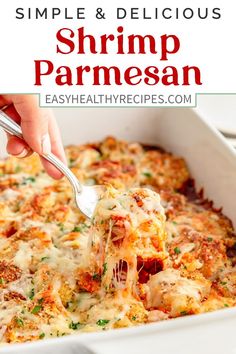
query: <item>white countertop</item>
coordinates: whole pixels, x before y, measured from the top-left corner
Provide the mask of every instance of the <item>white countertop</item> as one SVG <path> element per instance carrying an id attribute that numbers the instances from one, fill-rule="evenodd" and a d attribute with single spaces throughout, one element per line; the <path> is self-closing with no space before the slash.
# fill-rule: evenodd
<path id="1" fill-rule="evenodd" d="M 225 133 L 232 134 L 236 134 L 236 95 L 213 94 L 211 95 L 197 95 L 197 106 L 196 111 L 207 120 L 217 127 L 220 130 Z"/>

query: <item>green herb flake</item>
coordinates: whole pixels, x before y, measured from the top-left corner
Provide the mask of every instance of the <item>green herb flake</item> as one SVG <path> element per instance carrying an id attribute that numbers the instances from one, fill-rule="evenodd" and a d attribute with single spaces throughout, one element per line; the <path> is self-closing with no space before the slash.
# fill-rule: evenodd
<path id="1" fill-rule="evenodd" d="M 213 238 L 212 237 L 208 237 L 207 240 L 208 242 L 212 242 L 213 240 Z"/>
<path id="2" fill-rule="evenodd" d="M 64 224 L 62 223 L 58 223 L 57 225 L 60 229 L 60 231 L 64 231 Z"/>
<path id="3" fill-rule="evenodd" d="M 15 173 L 19 173 L 22 169 L 18 164 L 15 169 Z"/>
<path id="4" fill-rule="evenodd" d="M 32 183 L 36 182 L 36 178 L 31 176 L 30 177 L 24 178 L 23 182 L 21 183 L 24 185 L 29 184 L 27 183 Z"/>
<path id="5" fill-rule="evenodd" d="M 226 303 L 225 302 L 224 307 L 228 307 L 230 306 Z"/>
<path id="6" fill-rule="evenodd" d="M 104 276 L 106 274 L 107 270 L 107 263 L 104 263 L 103 266 L 103 271 L 102 275 Z"/>
<path id="7" fill-rule="evenodd" d="M 20 327 L 23 327 L 24 325 L 24 323 L 22 319 L 18 317 L 16 318 L 15 319 L 16 324 Z"/>
<path id="8" fill-rule="evenodd" d="M 0 285 L 3 285 L 4 283 L 4 279 L 2 278 L 0 278 Z"/>
<path id="9" fill-rule="evenodd" d="M 101 279 L 101 275 L 98 273 L 94 273 L 96 274 L 93 274 L 92 278 L 93 280 L 100 281 Z"/>
<path id="10" fill-rule="evenodd" d="M 29 295 L 29 299 L 32 300 L 33 300 L 34 296 L 35 296 L 35 292 L 34 288 L 32 288 Z"/>
<path id="11" fill-rule="evenodd" d="M 131 320 L 132 319 L 134 321 L 136 321 L 137 317 L 136 316 L 132 316 Z"/>
<path id="12" fill-rule="evenodd" d="M 180 254 L 181 252 L 180 248 L 179 247 L 175 247 L 174 250 L 175 254 Z"/>
<path id="13" fill-rule="evenodd" d="M 41 260 L 42 262 L 51 258 L 47 256 L 45 256 L 41 258 Z"/>
<path id="14" fill-rule="evenodd" d="M 81 232 L 82 231 L 81 227 L 77 226 L 73 228 L 75 229 L 72 230 L 72 232 Z"/>
<path id="15" fill-rule="evenodd" d="M 152 174 L 151 173 L 147 171 L 148 172 L 143 172 L 143 175 L 148 178 L 152 178 Z"/>
<path id="16" fill-rule="evenodd" d="M 39 334 L 39 339 L 43 339 L 45 337 L 45 333 L 43 332 Z"/>
<path id="17" fill-rule="evenodd" d="M 38 298 L 38 303 L 41 304 L 44 302 L 44 298 L 40 298 L 39 300 Z"/>
<path id="18" fill-rule="evenodd" d="M 100 319 L 95 323 L 99 326 L 103 326 L 102 327 L 109 323 L 111 321 L 109 320 L 104 319 Z"/>
<path id="19" fill-rule="evenodd" d="M 188 312 L 184 310 L 185 311 L 181 311 L 180 313 L 183 317 L 184 316 L 188 315 Z"/>
<path id="20" fill-rule="evenodd" d="M 178 225 L 178 224 L 176 221 L 172 221 L 173 226 L 174 225 Z"/>
<path id="21" fill-rule="evenodd" d="M 226 285 L 228 283 L 225 281 L 220 282 L 221 285 Z"/>
<path id="22" fill-rule="evenodd" d="M 75 330 L 79 329 L 81 325 L 81 323 L 79 322 L 76 323 L 72 321 L 69 325 L 69 328 Z"/>
<path id="23" fill-rule="evenodd" d="M 74 162 L 75 162 L 75 159 L 71 158 L 69 160 L 69 167 L 72 167 Z"/>
<path id="24" fill-rule="evenodd" d="M 33 314 L 37 314 L 41 311 L 42 307 L 41 305 L 37 305 L 32 309 L 31 313 Z"/>

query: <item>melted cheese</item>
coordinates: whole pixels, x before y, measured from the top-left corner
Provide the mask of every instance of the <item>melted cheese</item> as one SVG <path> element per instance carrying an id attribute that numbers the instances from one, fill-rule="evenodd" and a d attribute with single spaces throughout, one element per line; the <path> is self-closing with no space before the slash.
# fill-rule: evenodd
<path id="1" fill-rule="evenodd" d="M 84 184 L 106 184 L 107 192 L 99 203 L 92 221 L 86 220 L 75 205 L 71 188 L 67 180 L 53 181 L 42 169 L 39 158 L 35 155 L 21 160 L 11 157 L 0 163 L 0 343 L 22 342 L 85 332 L 132 326 L 147 322 L 164 320 L 175 317 L 215 310 L 236 304 L 236 272 L 233 266 L 236 262 L 235 249 L 235 236 L 230 221 L 222 214 L 216 211 L 205 201 L 190 201 L 181 192 L 188 184 L 189 172 L 183 159 L 156 149 L 145 149 L 138 143 L 130 144 L 110 137 L 99 143 L 67 148 L 68 161 L 74 173 Z"/>
<path id="2" fill-rule="evenodd" d="M 103 240 L 105 252 L 105 258 L 102 263 L 107 263 L 107 271 L 103 278 L 103 287 L 108 288 L 114 286 L 119 289 L 126 287 L 131 290 L 135 287 L 138 279 L 137 267 L 138 255 L 153 256 L 164 259 L 166 257 L 164 244 L 165 236 L 165 219 L 164 210 L 161 205 L 159 195 L 153 191 L 145 188 L 137 188 L 131 189 L 127 192 L 119 192 L 110 187 L 99 202 L 95 211 L 94 218 L 95 232 L 98 232 L 100 240 Z M 154 236 L 160 250 L 141 249 L 142 238 L 144 240 L 144 245 L 151 244 Z M 127 269 L 123 270 L 124 263 Z"/>
<path id="3" fill-rule="evenodd" d="M 182 277 L 179 271 L 172 269 L 168 269 L 150 277 L 148 284 L 149 290 L 147 300 L 147 306 L 150 308 L 161 308 L 166 307 L 170 310 L 170 314 L 174 317 L 179 315 L 184 312 L 187 313 L 195 312 L 200 308 L 201 302 L 205 296 L 209 295 L 210 289 L 210 282 L 203 279 L 199 280 L 195 280 L 189 279 Z"/>

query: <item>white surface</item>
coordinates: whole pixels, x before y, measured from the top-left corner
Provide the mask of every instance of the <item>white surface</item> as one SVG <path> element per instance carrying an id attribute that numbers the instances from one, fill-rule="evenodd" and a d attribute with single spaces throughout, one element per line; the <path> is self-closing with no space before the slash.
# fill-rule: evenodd
<path id="1" fill-rule="evenodd" d="M 96 0 L 82 1 L 48 0 L 9 0 L 3 2 L 0 13 L 0 32 L 6 34 L 1 36 L 1 61 L 0 72 L 2 92 L 16 92 L 20 93 L 31 92 L 56 93 L 60 90 L 61 94 L 93 93 L 151 93 L 156 92 L 160 93 L 193 92 L 235 92 L 236 55 L 235 46 L 235 24 L 236 2 L 232 0 L 223 1 L 219 0 L 211 1 L 201 0 L 195 1 L 183 0 L 179 1 L 173 0 L 144 1 L 140 0 L 104 0 L 100 2 Z M 117 37 L 117 28 L 121 24 L 124 28 L 124 38 L 131 34 L 152 35 L 156 38 L 156 46 L 157 54 L 150 54 L 148 49 L 146 55 L 121 55 L 115 54 L 117 40 L 109 43 L 109 54 L 91 54 L 87 48 L 85 54 L 77 54 L 77 41 L 74 37 L 75 49 L 71 54 L 62 54 L 56 53 L 56 45 L 60 44 L 56 39 L 56 33 L 60 28 L 68 27 L 76 31 L 77 28 L 84 26 L 87 34 L 93 34 L 98 39 L 97 52 L 100 48 L 99 41 L 100 35 L 113 33 Z M 164 86 L 160 82 L 155 86 L 147 85 L 143 82 L 137 85 L 128 85 L 94 86 L 89 72 L 85 75 L 87 79 L 85 86 L 76 86 L 76 67 L 81 65 L 88 65 L 92 67 L 98 65 L 119 66 L 123 72 L 127 67 L 135 65 L 143 69 L 149 65 L 155 65 L 161 70 L 166 66 L 176 66 L 180 73 L 179 86 Z M 160 36 L 174 34 L 178 36 L 181 42 L 179 51 L 175 54 L 169 55 L 168 61 L 161 60 L 161 43 Z M 16 20 L 15 15 L 15 10 L 19 6 L 25 8 L 32 7 L 32 16 L 35 8 L 49 8 L 49 20 Z M 42 87 L 35 86 L 34 60 L 52 60 L 55 66 L 53 75 L 44 77 Z M 201 69 L 203 85 L 196 86 L 191 76 L 191 86 L 182 86 L 182 72 L 181 68 L 186 65 L 197 66 Z M 65 65 L 69 65 L 73 72 L 73 86 L 59 86 L 55 84 L 56 68 Z M 86 7 L 86 20 L 76 20 L 76 7 Z M 117 20 L 116 13 L 116 7 L 123 7 L 127 9 L 127 17 L 123 20 Z M 172 14 L 173 18 L 166 20 L 161 17 L 161 10 L 166 7 L 173 9 Z M 51 7 L 62 8 L 62 14 L 51 21 L 50 11 Z M 202 20 L 196 15 L 198 6 L 204 11 L 207 7 L 209 15 L 206 20 Z M 104 9 L 106 19 L 100 20 L 96 18 L 96 9 L 99 5 Z M 194 13 L 192 19 L 183 19 L 183 9 L 191 7 Z M 215 7 L 221 8 L 221 16 L 219 20 L 212 19 L 212 9 Z M 138 20 L 130 20 L 130 7 L 138 8 Z M 65 20 L 65 7 L 68 8 L 68 14 L 73 16 L 74 20 Z M 147 8 L 147 16 L 152 19 L 144 19 L 142 14 L 145 7 Z M 155 8 L 158 8 L 159 19 L 155 20 Z M 179 8 L 179 16 L 176 20 L 176 8 Z M 127 53 L 127 38 L 124 45 Z"/>
<path id="2" fill-rule="evenodd" d="M 196 179 L 198 186 L 204 186 L 206 196 L 213 199 L 217 206 L 224 206 L 224 212 L 236 222 L 236 197 L 236 153 L 215 130 L 211 128 L 190 109 L 63 109 L 56 111 L 61 128 L 65 144 L 86 142 L 100 139 L 109 134 L 113 134 L 120 138 L 161 145 L 168 150 L 184 156 L 188 163 L 190 170 Z M 13 345 L 0 349 L 0 353 L 39 354 L 49 354 L 53 353 L 62 354 L 82 353 L 113 354 L 142 354 L 146 352 L 162 354 L 236 354 L 236 347 L 234 336 L 236 321 L 236 309 L 227 309 L 208 314 L 178 319 L 135 328 L 111 331 L 104 333 L 93 333 L 43 341 L 22 345 Z"/>
<path id="3" fill-rule="evenodd" d="M 236 94 L 232 95 L 197 95 L 197 106 L 196 111 L 203 117 L 208 121 L 224 132 L 236 134 Z"/>

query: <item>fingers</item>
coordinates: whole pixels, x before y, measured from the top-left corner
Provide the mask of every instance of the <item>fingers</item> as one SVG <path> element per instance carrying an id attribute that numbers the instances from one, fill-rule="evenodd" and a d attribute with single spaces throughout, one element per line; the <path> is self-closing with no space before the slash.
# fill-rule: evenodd
<path id="1" fill-rule="evenodd" d="M 10 155 L 14 155 L 15 157 L 22 158 L 28 156 L 32 154 L 32 151 L 28 145 L 23 140 L 9 134 L 7 134 L 8 141 L 7 146 L 7 151 Z M 20 123 L 20 117 L 13 105 L 11 105 L 4 110 L 7 115 L 9 115 L 12 119 L 18 123 Z M 1 98 L 0 100 L 0 105 L 1 103 Z"/>
<path id="2" fill-rule="evenodd" d="M 6 109 L 6 113 L 21 125 L 23 135 L 25 142 L 15 137 L 8 136 L 7 151 L 11 154 L 20 157 L 28 156 L 33 151 L 37 152 L 40 155 L 47 155 L 52 152 L 61 160 L 66 164 L 66 159 L 59 130 L 56 122 L 50 110 L 44 109 L 38 107 L 38 101 L 36 97 L 31 95 L 6 95 L 4 96 L 0 96 L 0 105 L 4 103 L 10 103 L 14 104 Z M 54 178 L 58 179 L 62 177 L 62 174 L 52 165 L 49 162 L 42 158 L 42 162 L 48 174 Z"/>
<path id="3" fill-rule="evenodd" d="M 67 164 L 66 158 L 59 130 L 58 126 L 54 117 L 51 117 L 50 121 L 49 122 L 49 132 L 53 154 L 55 154 L 63 163 Z M 54 167 L 54 166 L 44 159 L 42 159 L 42 164 L 43 162 L 44 167 L 49 175 L 56 179 L 58 179 L 62 177 L 62 175 L 60 171 Z"/>
<path id="4" fill-rule="evenodd" d="M 49 154 L 51 151 L 51 145 L 49 133 L 49 122 L 51 114 L 49 110 L 40 108 L 38 106 L 38 101 L 35 96 L 27 95 L 12 95 L 11 97 L 15 108 L 21 119 L 21 125 L 23 136 L 25 140 L 32 150 L 40 154 Z"/>
<path id="5" fill-rule="evenodd" d="M 4 109 L 4 112 L 9 116 L 16 122 L 17 122 L 19 125 L 21 120 L 20 116 L 13 105 L 12 104 L 10 105 Z M 1 99 L 0 101 L 1 103 Z"/>
<path id="6" fill-rule="evenodd" d="M 32 150 L 29 147 L 23 140 L 18 138 L 14 136 L 8 135 L 7 151 L 9 154 L 19 158 L 23 158 L 32 154 Z"/>

